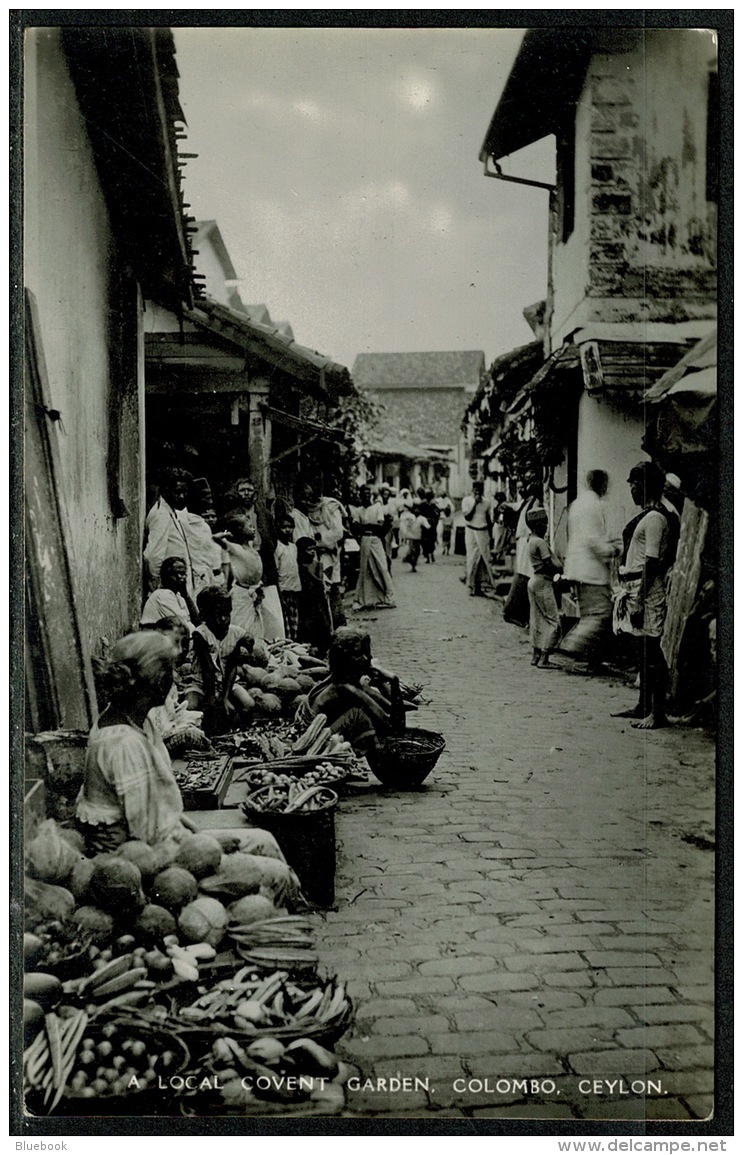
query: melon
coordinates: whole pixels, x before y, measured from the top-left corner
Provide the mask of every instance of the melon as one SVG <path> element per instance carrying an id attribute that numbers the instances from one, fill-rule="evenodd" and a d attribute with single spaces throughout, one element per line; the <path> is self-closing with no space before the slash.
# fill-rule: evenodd
<path id="1" fill-rule="evenodd" d="M 177 930 L 177 925 L 175 917 L 170 911 L 161 906 L 154 904 L 147 904 L 139 914 L 132 927 L 132 931 L 135 936 L 143 945 L 150 946 L 160 945 L 166 936 L 175 934 Z"/>
<path id="2" fill-rule="evenodd" d="M 263 895 L 259 894 L 251 894 L 240 899 L 229 907 L 229 913 L 232 922 L 240 925 L 244 925 L 274 917 L 279 913 L 271 900 Z"/>
<path id="3" fill-rule="evenodd" d="M 113 915 L 93 905 L 86 905 L 78 908 L 72 915 L 72 920 L 79 929 L 89 935 L 93 943 L 99 947 L 108 945 L 114 937 L 114 920 Z"/>
<path id="4" fill-rule="evenodd" d="M 219 842 L 207 833 L 193 833 L 186 836 L 180 844 L 175 860 L 175 864 L 182 867 L 191 873 L 197 880 L 215 873 L 219 868 L 222 855 L 222 848 Z"/>
<path id="5" fill-rule="evenodd" d="M 117 917 L 133 913 L 142 908 L 145 902 L 142 890 L 142 877 L 138 867 L 127 859 L 112 855 L 99 855 L 94 860 L 94 872 L 90 880 L 89 891 L 95 905 Z"/>
<path id="6" fill-rule="evenodd" d="M 155 850 L 145 842 L 133 840 L 122 844 L 117 850 L 117 855 L 134 864 L 139 869 L 143 885 L 147 886 L 163 866 Z"/>
<path id="7" fill-rule="evenodd" d="M 193 875 L 187 870 L 180 866 L 173 865 L 160 872 L 153 881 L 150 896 L 153 902 L 176 914 L 186 905 L 198 896 L 198 884 Z"/>
<path id="8" fill-rule="evenodd" d="M 93 860 L 85 857 L 78 859 L 67 882 L 68 888 L 78 903 L 85 901 L 89 894 L 91 880 L 95 871 L 95 864 Z"/>

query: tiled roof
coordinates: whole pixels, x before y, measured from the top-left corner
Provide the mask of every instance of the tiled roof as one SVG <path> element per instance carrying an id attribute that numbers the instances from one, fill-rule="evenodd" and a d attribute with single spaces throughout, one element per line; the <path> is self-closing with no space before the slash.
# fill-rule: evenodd
<path id="1" fill-rule="evenodd" d="M 352 371 L 354 382 L 358 388 L 375 390 L 420 388 L 425 389 L 463 387 L 478 387 L 485 364 L 484 352 L 477 350 L 406 353 L 369 353 L 356 355 Z"/>

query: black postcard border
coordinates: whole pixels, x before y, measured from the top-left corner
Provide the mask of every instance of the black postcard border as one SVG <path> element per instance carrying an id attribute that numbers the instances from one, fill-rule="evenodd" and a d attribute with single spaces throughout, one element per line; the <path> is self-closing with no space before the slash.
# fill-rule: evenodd
<path id="1" fill-rule="evenodd" d="M 515 1135 L 523 1136 L 610 1135 L 684 1138 L 733 1135 L 733 487 L 733 193 L 733 8 L 668 10 L 360 10 L 114 10 L 20 9 L 9 12 L 10 206 L 10 404 L 9 408 L 10 592 L 9 686 L 10 694 L 10 942 L 10 1135 L 27 1139 L 97 1135 L 198 1136 L 305 1136 L 377 1135 L 466 1136 Z M 28 1118 L 22 1111 L 22 980 L 23 646 L 23 356 L 23 164 L 23 38 L 26 27 L 83 25 L 109 26 L 225 27 L 520 28 L 552 27 L 711 28 L 718 32 L 720 91 L 720 194 L 718 224 L 719 493 L 721 534 L 719 547 L 718 662 L 719 724 L 717 742 L 716 830 L 715 1111 L 710 1121 L 500 1120 L 365 1117 L 357 1118 L 228 1117 L 191 1119 L 142 1117 Z"/>

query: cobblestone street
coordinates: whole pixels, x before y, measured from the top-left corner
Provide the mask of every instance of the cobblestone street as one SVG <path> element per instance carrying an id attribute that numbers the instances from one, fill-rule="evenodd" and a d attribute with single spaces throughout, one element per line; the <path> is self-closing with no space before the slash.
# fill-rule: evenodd
<path id="1" fill-rule="evenodd" d="M 527 633 L 502 622 L 500 602 L 469 597 L 460 582 L 461 558 L 440 559 L 413 576 L 396 564 L 397 610 L 355 615 L 372 633 L 375 657 L 409 681 L 423 684 L 427 701 L 409 722 L 443 732 L 448 746 L 423 790 L 400 794 L 375 785 L 341 801 L 336 820 L 338 844 L 337 910 L 318 917 L 322 964 L 348 978 L 358 1017 L 338 1049 L 381 1089 L 351 1091 L 350 1112 L 358 1116 L 626 1120 L 703 1118 L 711 1114 L 713 1089 L 714 747 L 701 730 L 676 728 L 642 734 L 609 714 L 634 704 L 636 692 L 625 677 L 592 678 L 531 668 Z M 408 1078 L 408 1089 L 393 1090 L 387 1081 Z"/>

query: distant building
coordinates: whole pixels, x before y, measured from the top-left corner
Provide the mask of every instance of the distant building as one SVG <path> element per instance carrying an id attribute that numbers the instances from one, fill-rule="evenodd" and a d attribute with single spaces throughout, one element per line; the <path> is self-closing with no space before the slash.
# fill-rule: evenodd
<path id="1" fill-rule="evenodd" d="M 370 353 L 357 355 L 351 372 L 355 385 L 386 407 L 375 435 L 376 450 L 401 444 L 408 450 L 428 450 L 443 463 L 449 461 L 448 493 L 457 499 L 469 490 L 469 461 L 466 439 L 461 429 L 462 417 L 465 408 L 480 386 L 485 368 L 485 354 L 480 350 L 408 353 Z"/>
<path id="2" fill-rule="evenodd" d="M 273 322 L 266 304 L 244 305 L 238 287 L 240 281 L 216 220 L 207 220 L 195 223 L 193 238 L 194 265 L 196 270 L 195 279 L 199 282 L 202 294 L 212 301 L 248 316 L 256 323 L 270 326 L 291 342 L 294 336 L 289 321 Z"/>

